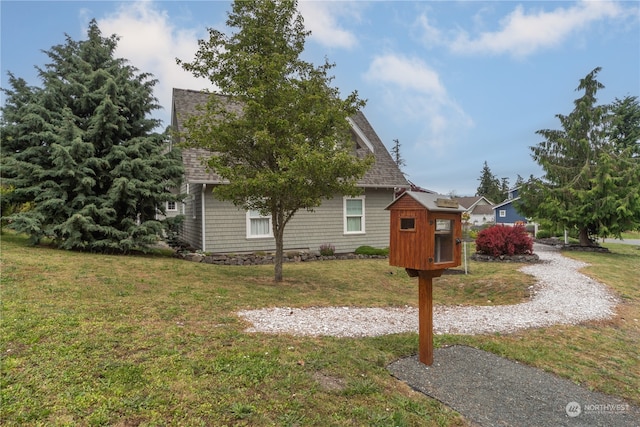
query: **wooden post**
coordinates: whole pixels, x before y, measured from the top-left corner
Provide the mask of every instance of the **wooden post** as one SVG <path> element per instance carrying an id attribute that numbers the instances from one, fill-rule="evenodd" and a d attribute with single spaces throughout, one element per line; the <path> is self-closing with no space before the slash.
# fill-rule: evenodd
<path id="1" fill-rule="evenodd" d="M 433 364 L 433 309 L 432 286 L 432 281 L 433 277 L 440 277 L 443 270 L 426 271 L 422 270 L 419 273 L 419 359 L 421 363 L 429 366 Z"/>

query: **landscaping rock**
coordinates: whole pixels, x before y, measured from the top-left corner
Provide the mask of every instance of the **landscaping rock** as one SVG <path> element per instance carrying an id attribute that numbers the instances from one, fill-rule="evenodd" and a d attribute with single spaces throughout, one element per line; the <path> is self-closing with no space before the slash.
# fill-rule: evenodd
<path id="1" fill-rule="evenodd" d="M 274 264 L 275 256 L 272 254 L 209 254 L 207 255 L 195 252 L 179 252 L 174 256 L 188 261 L 219 265 L 259 265 Z M 316 251 L 304 252 L 290 251 L 283 255 L 283 263 L 295 262 L 294 263 L 330 260 L 365 259 L 386 259 L 388 256 L 374 255 L 360 255 L 352 253 L 324 256 Z"/>
<path id="2" fill-rule="evenodd" d="M 540 258 L 537 254 L 521 255 L 515 255 L 511 256 L 503 255 L 496 257 L 489 255 L 475 252 L 470 258 L 475 261 L 484 262 L 505 262 L 528 263 L 535 263 L 540 262 Z"/>
<path id="3" fill-rule="evenodd" d="M 204 256 L 204 255 L 197 253 L 187 253 L 186 255 L 185 253 L 184 259 L 185 259 L 192 262 L 202 262 L 205 257 Z"/>
<path id="4" fill-rule="evenodd" d="M 610 253 L 609 249 L 604 247 L 598 246 L 583 246 L 572 244 L 568 245 L 560 245 L 560 249 L 564 251 L 574 251 L 587 252 Z"/>

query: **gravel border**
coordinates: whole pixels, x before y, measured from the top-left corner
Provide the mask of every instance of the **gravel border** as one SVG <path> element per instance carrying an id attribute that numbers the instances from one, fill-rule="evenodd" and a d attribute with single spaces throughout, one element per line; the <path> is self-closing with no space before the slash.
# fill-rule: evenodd
<path id="1" fill-rule="evenodd" d="M 504 306 L 434 306 L 434 334 L 461 334 L 508 333 L 530 328 L 550 326 L 556 324 L 576 324 L 588 321 L 612 318 L 618 300 L 604 285 L 577 271 L 589 264 L 563 257 L 557 248 L 536 244 L 534 250 L 543 262 L 522 267 L 519 271 L 535 276 L 538 280 L 528 301 L 519 304 Z M 285 333 L 294 335 L 352 337 L 375 336 L 398 333 L 418 331 L 418 309 L 414 307 L 385 308 L 331 307 L 293 308 L 285 307 L 275 307 L 262 309 L 238 311 L 238 315 L 253 325 L 246 332 Z"/>

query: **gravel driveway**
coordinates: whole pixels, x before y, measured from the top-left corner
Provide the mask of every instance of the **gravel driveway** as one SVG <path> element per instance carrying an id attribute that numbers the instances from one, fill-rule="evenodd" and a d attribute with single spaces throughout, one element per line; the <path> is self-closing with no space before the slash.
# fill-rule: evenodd
<path id="1" fill-rule="evenodd" d="M 543 262 L 522 267 L 520 271 L 535 276 L 538 280 L 528 301 L 516 305 L 500 306 L 434 306 L 434 333 L 439 334 L 445 333 L 460 334 L 478 334 L 500 332 L 512 332 L 523 329 L 561 324 L 575 324 L 592 320 L 606 319 L 614 315 L 617 298 L 603 285 L 577 271 L 588 264 L 563 257 L 555 247 L 535 244 L 534 250 Z M 240 311 L 238 315 L 252 324 L 247 332 L 284 333 L 299 335 L 351 337 L 371 336 L 418 331 L 418 309 L 414 307 L 383 308 L 330 307 L 292 308 L 282 307 Z"/>

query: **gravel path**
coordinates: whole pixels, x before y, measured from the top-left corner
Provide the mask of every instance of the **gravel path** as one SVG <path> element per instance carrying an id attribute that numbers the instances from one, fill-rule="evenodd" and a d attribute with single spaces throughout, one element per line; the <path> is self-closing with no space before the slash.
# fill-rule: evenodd
<path id="1" fill-rule="evenodd" d="M 529 300 L 520 304 L 505 306 L 434 306 L 434 333 L 439 334 L 445 333 L 460 334 L 507 333 L 522 329 L 560 324 L 575 324 L 592 320 L 605 319 L 613 316 L 617 300 L 604 285 L 578 272 L 586 264 L 562 256 L 556 248 L 543 245 L 535 245 L 535 251 L 543 262 L 522 267 L 520 271 L 535 276 L 538 281 Z M 264 309 L 241 311 L 237 314 L 254 325 L 247 332 L 286 333 L 298 335 L 352 337 L 373 336 L 406 332 L 418 332 L 418 309 L 413 307 L 389 308 L 323 307 L 301 308 L 276 307 Z"/>

